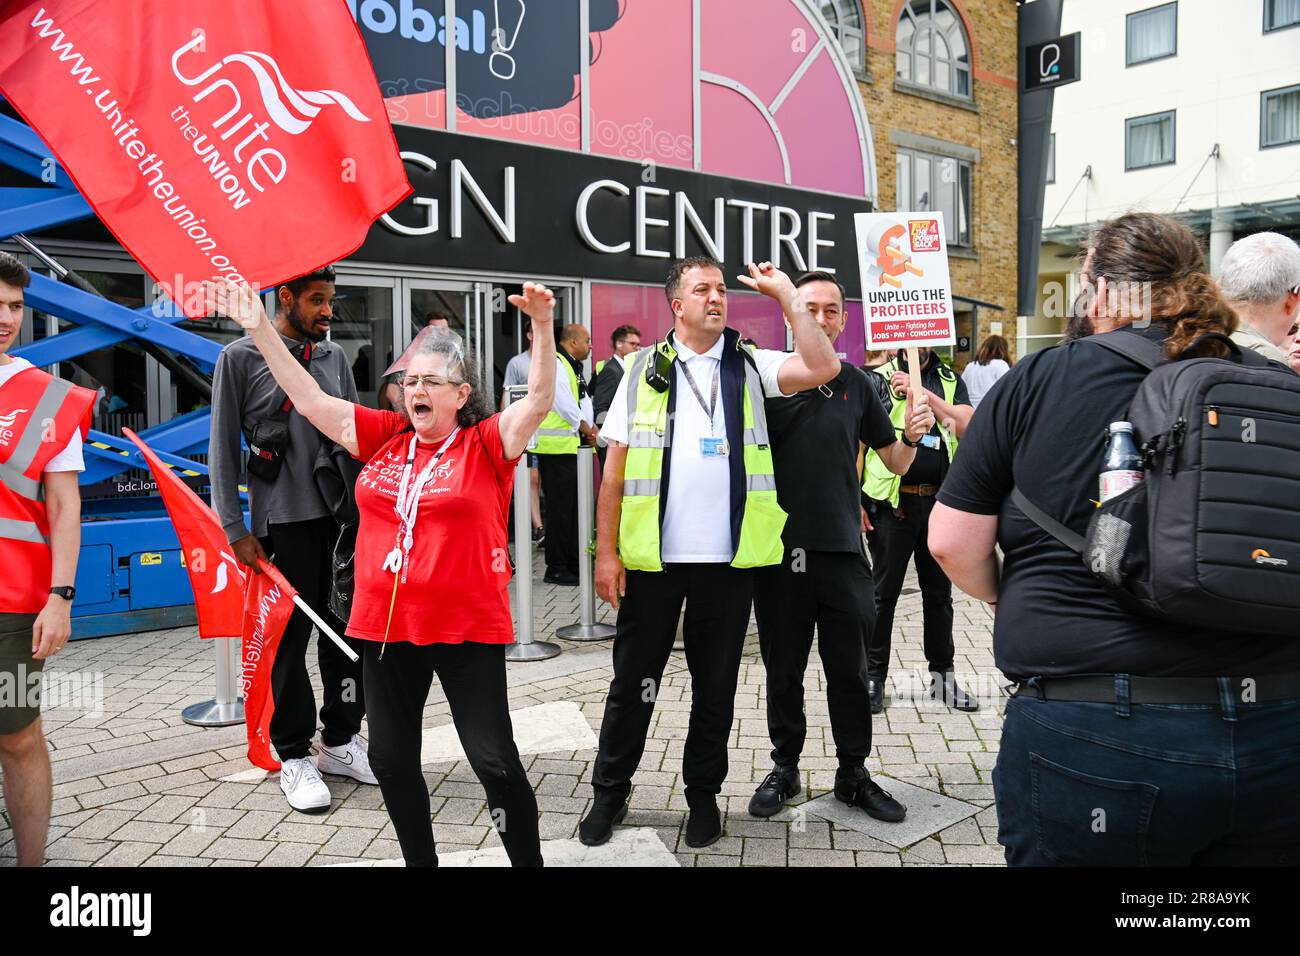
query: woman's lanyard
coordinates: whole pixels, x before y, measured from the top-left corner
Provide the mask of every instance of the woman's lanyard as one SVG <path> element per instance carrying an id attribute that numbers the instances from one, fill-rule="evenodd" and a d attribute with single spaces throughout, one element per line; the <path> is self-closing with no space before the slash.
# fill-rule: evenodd
<path id="1" fill-rule="evenodd" d="M 385 557 L 384 570 L 391 570 L 396 574 L 400 572 L 402 581 L 406 580 L 410 553 L 414 542 L 413 535 L 418 517 L 419 503 L 424 488 L 431 478 L 440 459 L 457 436 L 460 429 L 455 428 L 411 485 L 418 440 L 418 436 L 412 435 L 397 494 L 395 509 L 399 519 L 398 537 L 394 549 Z"/>
<path id="2" fill-rule="evenodd" d="M 395 604 L 398 582 L 406 580 L 410 552 L 414 542 L 413 533 L 418 514 L 419 501 L 425 486 L 429 481 L 438 462 L 460 431 L 458 426 L 445 441 L 416 479 L 413 487 L 407 487 L 413 473 L 418 436 L 413 435 L 408 449 L 408 457 L 403 469 L 395 507 L 399 520 L 398 536 L 394 548 L 385 558 L 382 570 L 394 572 L 394 582 L 381 650 L 380 659 L 386 646 Z"/>

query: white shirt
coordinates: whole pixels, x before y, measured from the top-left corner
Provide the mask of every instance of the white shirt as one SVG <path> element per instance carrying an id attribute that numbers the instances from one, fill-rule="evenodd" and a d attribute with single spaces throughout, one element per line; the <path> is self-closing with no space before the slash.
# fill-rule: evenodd
<path id="1" fill-rule="evenodd" d="M 74 432 L 66 447 L 50 459 L 44 469 L 44 473 L 71 472 L 85 472 L 81 432 L 78 427 Z M 0 365 L 0 386 L 4 385 L 9 379 L 26 369 L 32 367 L 31 363 L 21 357 L 12 357 L 10 362 Z"/>
<path id="2" fill-rule="evenodd" d="M 977 407 L 982 399 L 997 381 L 1010 370 L 1005 360 L 994 358 L 985 366 L 973 361 L 967 365 L 962 374 L 962 379 L 967 388 L 972 407 Z"/>
<path id="3" fill-rule="evenodd" d="M 706 404 L 709 400 L 715 375 L 719 375 L 725 339 L 721 336 L 707 352 L 699 355 L 681 343 L 674 342 L 679 361 L 674 364 L 675 412 L 673 422 L 670 467 L 671 473 L 661 535 L 661 556 L 664 563 L 728 563 L 734 555 L 730 518 L 730 472 L 727 458 L 702 455 L 700 438 L 726 436 L 721 388 L 711 421 L 685 379 L 683 364 L 688 368 Z M 631 376 L 625 375 L 619 384 L 601 432 L 605 438 L 625 444 L 628 440 L 627 391 Z M 791 353 L 759 349 L 754 356 L 766 397 L 784 396 L 778 385 L 778 372 Z M 730 454 L 743 454 L 743 449 L 732 447 Z"/>
<path id="4" fill-rule="evenodd" d="M 586 395 L 579 401 L 574 398 L 572 391 L 568 386 L 568 371 L 565 358 L 557 355 L 557 376 L 552 410 L 563 418 L 576 433 L 581 422 L 585 422 L 590 425 L 594 418 L 593 409 L 590 395 Z"/>

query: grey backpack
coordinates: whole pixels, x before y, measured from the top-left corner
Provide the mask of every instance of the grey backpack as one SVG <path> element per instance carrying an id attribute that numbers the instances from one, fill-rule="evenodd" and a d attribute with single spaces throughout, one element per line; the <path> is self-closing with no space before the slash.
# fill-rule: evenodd
<path id="1" fill-rule="evenodd" d="M 1195 357 L 1166 362 L 1159 344 L 1122 330 L 1083 340 L 1109 349 L 1150 370 L 1131 402 L 1128 415 L 1145 462 L 1145 480 L 1098 506 L 1082 536 L 1038 508 L 1016 487 L 1012 499 L 1039 527 L 1082 556 L 1085 565 L 1127 609 L 1194 627 L 1300 636 L 1300 377 L 1216 333 L 1202 336 L 1182 353 L 1194 356 L 1203 342 L 1213 338 L 1228 345 L 1232 358 Z"/>

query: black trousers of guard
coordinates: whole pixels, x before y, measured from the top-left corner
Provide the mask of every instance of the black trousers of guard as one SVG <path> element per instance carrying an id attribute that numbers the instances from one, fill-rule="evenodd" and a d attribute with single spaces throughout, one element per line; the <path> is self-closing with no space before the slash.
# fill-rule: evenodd
<path id="1" fill-rule="evenodd" d="M 592 781 L 597 796 L 622 799 L 630 792 L 632 779 L 642 758 L 656 699 L 675 639 L 683 604 L 685 653 L 691 681 L 691 708 L 683 758 L 683 780 L 687 794 L 719 794 L 728 770 L 727 746 L 732 724 L 739 666 L 752 603 L 754 572 L 721 563 L 668 565 L 663 572 L 628 571 L 626 591 L 619 610 L 613 648 L 614 676 L 608 693 Z"/>
<path id="2" fill-rule="evenodd" d="M 894 615 L 909 561 L 914 560 L 922 597 L 924 650 L 931 670 L 945 672 L 954 668 L 952 584 L 931 554 L 928 545 L 928 523 L 936 497 L 901 494 L 899 509 L 892 509 L 884 502 L 878 510 L 869 540 L 873 567 L 876 614 L 876 625 L 868 645 L 868 674 L 871 679 L 883 682 L 888 672 Z"/>

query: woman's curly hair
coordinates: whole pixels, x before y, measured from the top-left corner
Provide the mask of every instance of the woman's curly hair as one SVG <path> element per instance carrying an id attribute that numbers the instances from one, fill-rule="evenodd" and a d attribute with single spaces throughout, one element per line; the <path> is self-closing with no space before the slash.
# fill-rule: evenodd
<path id="1" fill-rule="evenodd" d="M 1204 255 L 1196 236 L 1183 224 L 1167 216 L 1148 213 L 1129 213 L 1103 223 L 1092 236 L 1089 269 L 1091 281 L 1105 277 L 1110 288 L 1107 293 L 1140 297 L 1142 317 L 1171 325 L 1172 333 L 1164 345 L 1167 356 L 1174 357 L 1204 333 L 1215 332 L 1229 335 L 1238 327 L 1237 315 L 1221 294 L 1215 281 L 1204 271 Z M 1228 347 L 1214 341 L 1206 346 L 1206 352 L 1225 357 Z"/>

